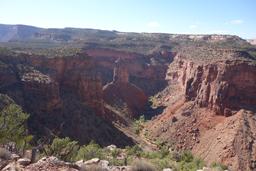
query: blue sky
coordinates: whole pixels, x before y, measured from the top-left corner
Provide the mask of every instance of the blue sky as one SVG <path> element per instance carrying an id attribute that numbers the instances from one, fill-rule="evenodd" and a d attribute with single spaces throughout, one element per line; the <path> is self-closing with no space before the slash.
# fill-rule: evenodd
<path id="1" fill-rule="evenodd" d="M 174 33 L 197 34 L 233 34 L 238 35 L 244 38 L 256 38 L 256 0 L 0 0 L 0 23 L 7 24 L 24 24 L 50 28 L 74 27 L 87 28 L 92 28 L 133 32 L 157 32 Z"/>

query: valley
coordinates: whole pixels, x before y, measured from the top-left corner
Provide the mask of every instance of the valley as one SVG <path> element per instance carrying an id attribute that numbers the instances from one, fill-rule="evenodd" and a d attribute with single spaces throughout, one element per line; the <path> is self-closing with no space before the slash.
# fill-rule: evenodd
<path id="1" fill-rule="evenodd" d="M 209 165 L 215 161 L 227 165 L 230 170 L 254 170 L 256 166 L 256 58 L 256 46 L 237 36 L 225 35 L 188 35 L 153 33 L 132 33 L 87 29 L 66 28 L 62 29 L 46 29 L 22 25 L 0 25 L 0 93 L 9 96 L 26 112 L 30 114 L 28 121 L 28 132 L 33 135 L 33 143 L 37 144 L 38 140 L 50 143 L 54 137 L 68 137 L 82 145 L 90 143 L 92 140 L 103 147 L 113 144 L 121 148 L 138 145 L 143 149 L 150 152 L 159 150 L 159 144 L 166 146 L 169 151 L 178 152 L 190 151 Z"/>

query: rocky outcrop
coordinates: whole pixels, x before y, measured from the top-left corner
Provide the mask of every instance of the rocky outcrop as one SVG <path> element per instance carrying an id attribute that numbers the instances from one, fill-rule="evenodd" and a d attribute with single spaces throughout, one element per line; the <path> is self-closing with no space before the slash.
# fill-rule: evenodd
<path id="1" fill-rule="evenodd" d="M 214 63 L 203 65 L 198 65 L 190 61 L 185 61 L 181 60 L 177 62 L 180 68 L 180 71 L 172 73 L 172 79 L 179 81 L 180 85 L 183 87 L 186 100 L 189 101 L 194 100 L 201 107 L 208 107 L 214 110 L 218 114 L 222 114 L 227 116 L 232 115 L 232 110 L 238 110 L 241 108 L 248 108 L 252 107 L 256 105 L 256 86 L 256 79 L 255 75 L 256 73 L 256 69 L 254 65 L 249 61 L 241 61 L 237 60 L 229 61 L 222 61 Z"/>
<path id="2" fill-rule="evenodd" d="M 193 147 L 193 152 L 205 160 L 209 163 L 218 162 L 224 163 L 234 170 L 251 170 L 255 169 L 256 155 L 256 145 L 255 141 L 256 135 L 254 130 L 256 125 L 255 119 L 255 115 L 252 111 L 241 110 L 232 116 L 227 118 L 222 122 L 217 124 L 213 129 L 210 129 L 205 132 L 200 139 L 200 143 L 196 144 L 194 148 Z M 204 151 L 208 148 L 207 152 Z"/>
<path id="3" fill-rule="evenodd" d="M 29 110 L 33 110 L 35 111 L 37 110 L 43 112 L 49 112 L 55 110 L 56 110 L 62 107 L 62 103 L 60 97 L 60 93 L 59 84 L 48 76 L 36 70 L 32 70 L 32 71 L 24 73 L 21 76 L 21 81 L 23 88 L 24 96 L 25 100 L 25 104 Z"/>
<path id="4" fill-rule="evenodd" d="M 129 74 L 129 81 L 134 84 L 138 87 L 144 90 L 144 93 L 149 96 L 150 96 L 164 88 L 166 86 L 165 75 L 169 64 L 172 60 L 174 54 L 168 51 L 158 51 L 147 55 L 131 52 L 121 51 L 110 49 L 102 49 L 99 48 L 95 49 L 88 49 L 84 52 L 89 55 L 94 61 L 96 66 L 96 70 L 101 73 L 103 86 L 104 85 L 112 81 L 113 75 L 113 70 L 115 66 L 115 61 L 121 58 L 125 64 L 127 70 Z"/>
<path id="5" fill-rule="evenodd" d="M 126 63 L 124 62 L 120 59 L 119 58 L 116 62 L 114 70 L 113 81 L 105 86 L 104 85 L 103 92 L 104 101 L 108 104 L 115 107 L 120 108 L 117 110 L 124 110 L 124 111 L 129 118 L 133 118 L 134 117 L 139 116 L 140 112 L 142 112 L 146 104 L 147 100 L 147 98 L 143 91 L 139 88 L 129 82 L 129 74 L 126 67 Z"/>
<path id="6" fill-rule="evenodd" d="M 170 64 L 166 78 L 170 85 L 161 93 L 156 96 L 156 100 L 159 100 L 166 108 L 163 113 L 150 122 L 147 127 L 153 137 L 157 137 L 170 145 L 173 149 L 180 150 L 190 149 L 196 155 L 204 159 L 210 164 L 214 159 L 227 165 L 233 170 L 251 170 L 255 169 L 255 156 L 253 148 L 255 148 L 255 123 L 256 89 L 256 69 L 254 61 L 246 56 L 242 61 L 241 56 L 243 53 L 225 50 L 225 52 L 213 52 L 216 53 L 228 53 L 228 59 L 222 59 L 218 56 L 213 60 L 206 62 L 197 61 L 196 58 L 187 58 L 179 54 L 175 57 L 174 62 Z M 236 56 L 240 53 L 240 57 Z"/>
<path id="7" fill-rule="evenodd" d="M 256 45 L 256 39 L 250 39 L 248 40 L 247 41 L 252 45 Z"/>

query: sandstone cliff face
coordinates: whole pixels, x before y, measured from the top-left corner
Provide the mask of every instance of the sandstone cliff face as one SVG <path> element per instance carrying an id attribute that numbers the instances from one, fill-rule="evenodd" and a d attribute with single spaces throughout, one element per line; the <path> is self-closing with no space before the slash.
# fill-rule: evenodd
<path id="1" fill-rule="evenodd" d="M 237 52 L 231 51 L 229 59 L 218 59 L 214 61 L 206 62 L 199 62 L 185 57 L 179 54 L 175 57 L 174 62 L 170 64 L 166 77 L 170 85 L 161 93 L 156 96 L 160 104 L 166 106 L 164 112 L 149 123 L 147 127 L 153 136 L 163 140 L 170 144 L 174 149 L 181 150 L 188 149 L 192 150 L 194 154 L 206 160 L 209 164 L 215 160 L 228 165 L 233 170 L 251 170 L 255 168 L 255 150 L 251 150 L 256 146 L 255 135 L 255 127 L 256 121 L 254 116 L 256 103 L 255 99 L 256 95 L 256 67 L 253 61 L 244 59 L 244 61 L 236 57 Z"/>
<path id="2" fill-rule="evenodd" d="M 60 97 L 59 86 L 59 84 L 53 80 L 47 75 L 45 75 L 39 72 L 40 71 L 32 70 L 34 71 L 27 72 L 21 75 L 21 80 L 23 88 L 24 94 L 26 100 L 25 102 L 27 107 L 36 107 L 36 108 L 30 110 L 37 110 L 47 112 L 60 108 L 61 108 L 62 104 Z"/>
<path id="3" fill-rule="evenodd" d="M 238 110 L 241 108 L 248 108 L 252 107 L 256 105 L 256 75 L 256 69 L 254 65 L 249 61 L 234 60 L 230 61 L 221 61 L 209 64 L 201 65 L 197 65 L 195 62 L 182 60 L 177 59 L 177 63 L 179 68 L 178 70 L 174 72 L 169 74 L 170 79 L 178 81 L 184 91 L 185 97 L 187 101 L 194 101 L 201 107 L 208 107 L 214 110 L 218 114 L 227 116 L 232 115 L 232 110 Z"/>
<path id="4" fill-rule="evenodd" d="M 105 86 L 104 85 L 103 93 L 104 101 L 108 104 L 114 107 L 115 107 L 121 112 L 120 110 L 124 110 L 123 112 L 130 118 L 135 118 L 133 117 L 139 116 L 140 112 L 142 112 L 145 107 L 147 100 L 147 98 L 143 91 L 139 88 L 129 82 L 129 75 L 128 71 L 126 67 L 126 62 L 124 62 L 120 59 L 119 58 L 116 62 L 114 70 L 113 81 Z"/>
<path id="5" fill-rule="evenodd" d="M 0 92 L 7 94 L 11 97 L 19 104 L 23 106 L 24 110 L 31 114 L 29 120 L 29 131 L 38 137 L 58 135 L 59 136 L 67 136 L 79 140 L 80 143 L 87 143 L 94 140 L 103 145 L 107 145 L 115 143 L 120 146 L 133 144 L 132 140 L 126 136 L 112 125 L 107 114 L 105 112 L 103 98 L 101 78 L 94 72 L 95 66 L 91 59 L 82 54 L 68 58 L 49 58 L 37 56 L 23 55 L 16 56 L 0 56 L 3 66 L 1 69 L 2 73 L 0 78 L 2 82 Z M 102 129 L 97 129 L 100 124 Z"/>
<path id="6" fill-rule="evenodd" d="M 102 74 L 102 81 L 103 85 L 104 85 L 112 81 L 113 75 L 113 70 L 115 66 L 115 61 L 120 58 L 124 60 L 127 71 L 129 74 L 129 81 L 134 84 L 138 87 L 142 89 L 146 95 L 150 96 L 156 93 L 162 89 L 166 86 L 165 76 L 168 66 L 170 62 L 173 58 L 173 53 L 167 51 L 155 52 L 151 54 L 147 55 L 136 53 L 127 52 L 114 50 L 102 49 L 89 49 L 84 52 L 92 57 L 93 61 L 94 61 L 98 71 Z"/>

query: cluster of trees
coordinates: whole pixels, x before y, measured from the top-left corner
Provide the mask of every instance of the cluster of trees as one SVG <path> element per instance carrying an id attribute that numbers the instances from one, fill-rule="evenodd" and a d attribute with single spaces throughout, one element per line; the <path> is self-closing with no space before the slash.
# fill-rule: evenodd
<path id="1" fill-rule="evenodd" d="M 1 99 L 5 98 L 5 103 L 7 100 L 7 104 L 0 106 L 2 109 L 0 112 L 0 145 L 3 145 L 8 146 L 9 150 L 17 152 L 24 152 L 25 149 L 29 147 L 29 144 L 33 137 L 31 137 L 33 136 L 28 134 L 27 125 L 27 120 L 29 116 L 30 115 L 24 112 L 23 112 L 21 107 L 11 101 L 7 96 L 1 95 Z"/>
<path id="2" fill-rule="evenodd" d="M 77 141 L 73 141 L 69 138 L 68 137 L 64 138 L 58 138 L 58 137 L 54 139 L 51 144 L 47 145 L 44 146 L 44 151 L 42 152 L 46 154 L 45 155 L 51 156 L 55 156 L 62 160 L 67 161 L 89 160 L 93 158 L 98 158 L 102 159 L 104 158 L 103 149 L 97 144 L 93 141 L 86 145 L 80 146 L 79 145 Z"/>

